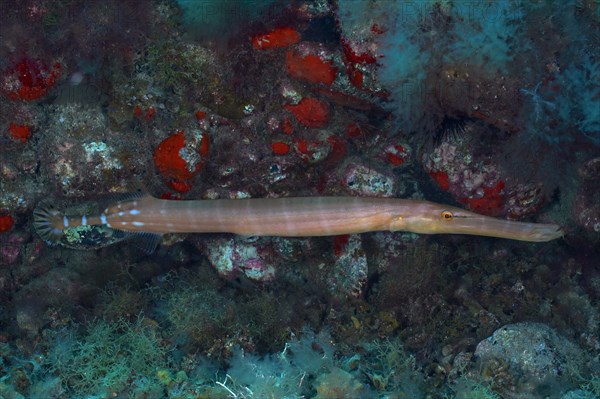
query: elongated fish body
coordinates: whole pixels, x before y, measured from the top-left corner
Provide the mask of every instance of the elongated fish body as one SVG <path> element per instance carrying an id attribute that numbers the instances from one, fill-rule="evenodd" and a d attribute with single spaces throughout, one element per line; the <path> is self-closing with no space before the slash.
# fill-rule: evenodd
<path id="1" fill-rule="evenodd" d="M 128 231 L 141 231 L 159 233 L 231 233 L 252 236 L 283 236 L 290 237 L 323 236 L 390 230 L 390 215 L 410 204 L 392 199 L 372 199 L 353 197 L 307 197 L 228 200 L 180 201 L 159 200 L 151 197 L 147 197 L 140 200 L 119 204 L 107 210 L 107 221 L 111 227 Z"/>
<path id="2" fill-rule="evenodd" d="M 277 236 L 294 237 L 325 236 L 382 231 L 405 231 L 423 234 L 467 234 L 536 242 L 549 241 L 560 237 L 564 234 L 558 225 L 517 222 L 488 217 L 458 208 L 426 201 L 388 198 L 338 197 L 302 197 L 228 200 L 198 200 L 184 201 L 162 200 L 147 196 L 117 202 L 99 215 L 91 216 L 67 216 L 44 207 L 38 207 L 34 213 L 34 225 L 40 236 L 48 241 L 56 240 L 65 228 L 86 225 L 104 225 L 110 228 L 133 233 L 146 233 L 158 235 L 166 233 L 231 233 L 252 236 Z"/>

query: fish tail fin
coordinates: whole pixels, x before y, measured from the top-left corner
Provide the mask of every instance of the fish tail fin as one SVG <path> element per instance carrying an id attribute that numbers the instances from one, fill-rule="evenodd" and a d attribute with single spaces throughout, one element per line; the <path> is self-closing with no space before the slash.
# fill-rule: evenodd
<path id="1" fill-rule="evenodd" d="M 57 244 L 64 235 L 64 215 L 62 214 L 49 203 L 40 203 L 35 209 L 33 213 L 33 225 L 35 230 L 40 237 L 49 244 Z"/>

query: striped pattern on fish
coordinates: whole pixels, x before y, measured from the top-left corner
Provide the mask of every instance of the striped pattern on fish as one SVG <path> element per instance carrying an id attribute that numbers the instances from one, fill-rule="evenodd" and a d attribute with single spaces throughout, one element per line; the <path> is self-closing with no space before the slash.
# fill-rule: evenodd
<path id="1" fill-rule="evenodd" d="M 127 232 L 138 232 L 159 234 L 172 233 L 231 233 L 252 236 L 275 236 L 294 237 L 325 236 L 383 231 L 404 231 L 422 234 L 467 234 L 536 242 L 549 241 L 560 237 L 564 234 L 558 225 L 517 222 L 484 216 L 458 208 L 426 201 L 388 198 L 340 197 L 293 197 L 287 198 L 198 200 L 178 201 L 157 199 L 147 195 L 116 202 L 98 215 L 68 216 L 44 207 L 38 207 L 34 213 L 34 226 L 43 239 L 55 242 L 65 228 L 86 225 L 102 225 Z"/>

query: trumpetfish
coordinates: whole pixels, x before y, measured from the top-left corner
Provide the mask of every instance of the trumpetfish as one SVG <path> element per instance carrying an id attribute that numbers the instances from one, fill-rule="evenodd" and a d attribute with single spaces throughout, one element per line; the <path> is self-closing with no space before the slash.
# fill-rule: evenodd
<path id="1" fill-rule="evenodd" d="M 188 200 L 161 200 L 145 194 L 132 194 L 125 199 L 116 202 L 97 215 L 69 216 L 42 204 L 34 212 L 34 226 L 39 235 L 47 242 L 58 242 L 66 228 L 81 226 L 103 226 L 128 233 L 141 234 L 151 237 L 153 242 L 147 249 L 151 252 L 165 233 L 231 233 L 250 236 L 271 236 L 294 237 L 327 236 L 384 231 L 403 231 L 421 234 L 463 234 L 494 237 L 533 242 L 546 242 L 563 236 L 563 232 L 558 225 L 520 222 L 500 219 L 478 214 L 458 208 L 427 201 L 389 198 L 341 197 L 299 197 L 248 199 Z"/>

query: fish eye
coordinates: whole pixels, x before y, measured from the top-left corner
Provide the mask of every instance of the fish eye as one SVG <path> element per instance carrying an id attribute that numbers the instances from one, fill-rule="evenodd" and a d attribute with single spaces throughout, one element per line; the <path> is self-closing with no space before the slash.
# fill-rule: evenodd
<path id="1" fill-rule="evenodd" d="M 441 214 L 442 221 L 443 220 L 452 220 L 454 216 L 453 216 L 452 212 L 448 211 L 443 211 Z"/>

